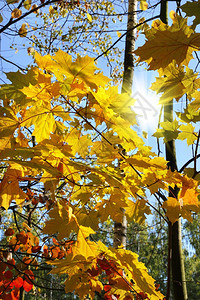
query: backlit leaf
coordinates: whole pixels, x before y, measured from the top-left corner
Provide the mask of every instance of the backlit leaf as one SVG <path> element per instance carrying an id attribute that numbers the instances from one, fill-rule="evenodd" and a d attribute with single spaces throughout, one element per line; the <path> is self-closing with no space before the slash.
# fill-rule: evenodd
<path id="1" fill-rule="evenodd" d="M 27 28 L 25 23 L 23 23 L 19 30 L 19 32 L 18 32 L 20 37 L 26 37 L 27 33 Z"/>
<path id="2" fill-rule="evenodd" d="M 180 125 L 179 125 L 177 120 L 176 119 L 172 122 L 167 121 L 165 122 L 161 122 L 160 124 L 162 128 L 163 129 L 157 129 L 157 132 L 156 132 L 152 135 L 158 138 L 163 137 L 165 142 L 170 141 L 177 138 L 180 131 L 179 129 Z"/>
<path id="3" fill-rule="evenodd" d="M 196 213 L 200 211 L 200 205 L 198 197 L 198 192 L 196 191 L 197 181 L 194 180 L 186 176 L 184 177 L 183 178 L 183 186 L 179 193 L 178 197 L 178 201 L 176 198 L 169 197 L 168 200 L 163 203 L 162 207 L 168 210 L 166 214 L 169 219 L 172 223 L 176 222 L 179 218 L 181 216 L 191 222 L 192 222 L 192 211 Z"/>
<path id="4" fill-rule="evenodd" d="M 163 69 L 167 67 L 174 59 L 179 66 L 185 60 L 187 64 L 192 58 L 192 52 L 198 50 L 200 46 L 200 33 L 189 33 L 184 29 L 180 28 L 176 28 L 172 25 L 173 26 L 163 30 L 157 29 L 153 36 L 147 38 L 146 42 L 143 46 L 138 48 L 134 53 L 139 56 L 139 61 L 148 61 L 149 67 L 150 70 L 154 70 L 162 68 Z"/>
<path id="5" fill-rule="evenodd" d="M 95 232 L 89 227 L 85 227 L 81 225 L 80 224 L 77 237 L 77 241 L 72 247 L 72 249 L 73 257 L 78 256 L 82 256 L 86 259 L 89 257 L 94 257 L 96 256 L 98 252 L 98 248 L 96 243 L 91 241 L 88 239 L 87 239 L 90 234 L 94 234 Z"/>
<path id="6" fill-rule="evenodd" d="M 68 237 L 71 231 L 73 230 L 77 232 L 78 231 L 78 227 L 77 223 L 76 218 L 72 213 L 72 209 L 70 207 L 68 208 L 63 207 L 60 211 L 59 208 L 55 208 L 49 212 L 50 220 L 46 220 L 46 224 L 43 230 L 44 233 L 58 233 L 57 237 L 59 238 L 57 239 L 63 239 L 64 237 Z"/>
<path id="7" fill-rule="evenodd" d="M 22 11 L 20 9 L 16 8 L 14 8 L 11 14 L 11 17 L 14 18 L 18 18 L 22 15 Z"/>
<path id="8" fill-rule="evenodd" d="M 146 218 L 145 214 L 149 215 L 150 213 L 151 215 L 151 211 L 148 205 L 147 206 L 147 201 L 143 200 L 145 199 L 141 199 L 134 202 L 130 200 L 129 199 L 128 206 L 126 209 L 126 214 L 128 215 L 128 219 L 131 221 L 133 221 L 139 224 L 143 224 L 145 222 Z"/>
<path id="9" fill-rule="evenodd" d="M 89 22 L 92 22 L 92 18 L 90 14 L 88 12 L 87 14 L 87 18 Z"/>
<path id="10" fill-rule="evenodd" d="M 20 204 L 25 201 L 26 195 L 20 188 L 19 185 L 19 181 L 22 176 L 23 178 L 23 174 L 22 167 L 20 171 L 20 169 L 9 168 L 5 174 L 1 183 L 0 184 L 0 205 L 6 209 L 8 209 L 9 206 L 12 200 L 15 200 L 17 204 Z"/>
<path id="11" fill-rule="evenodd" d="M 195 129 L 193 125 L 192 124 L 188 124 L 186 125 L 181 125 L 179 128 L 182 132 L 179 133 L 178 138 L 178 139 L 182 140 L 187 139 L 187 142 L 188 146 L 193 144 L 196 139 L 197 141 L 197 133 L 195 133 Z"/>

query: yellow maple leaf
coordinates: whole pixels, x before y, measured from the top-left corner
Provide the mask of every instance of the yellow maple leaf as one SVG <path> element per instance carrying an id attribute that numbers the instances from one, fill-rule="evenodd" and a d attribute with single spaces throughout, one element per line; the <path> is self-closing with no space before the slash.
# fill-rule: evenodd
<path id="1" fill-rule="evenodd" d="M 123 212 L 122 208 L 128 205 L 121 199 L 120 198 L 121 195 L 120 194 L 118 195 L 114 195 L 116 196 L 111 195 L 111 199 L 102 201 L 102 202 L 99 206 L 97 203 L 96 209 L 98 210 L 99 216 L 102 222 L 106 221 L 107 220 L 109 216 L 115 221 L 120 222 L 118 223 L 122 222 L 122 218 Z"/>
<path id="2" fill-rule="evenodd" d="M 88 12 L 87 14 L 87 18 L 90 23 L 92 22 L 92 17 Z"/>
<path id="3" fill-rule="evenodd" d="M 71 146 L 72 148 L 72 152 L 74 156 L 77 153 L 84 157 L 89 153 L 89 147 L 92 146 L 93 143 L 92 142 L 88 135 L 84 135 L 80 136 L 80 132 L 73 128 L 70 133 L 67 137 L 66 140 L 67 144 Z"/>
<path id="4" fill-rule="evenodd" d="M 22 169 L 18 164 L 16 170 L 13 164 L 13 167 L 9 167 L 4 175 L 2 182 L 0 184 L 0 206 L 4 207 L 7 210 L 12 200 L 15 200 L 17 204 L 21 205 L 20 204 L 25 201 L 26 195 L 20 188 L 19 186 L 19 182 L 24 175 L 23 171 L 23 167 Z"/>
<path id="5" fill-rule="evenodd" d="M 191 30 L 188 34 L 187 28 L 176 28 L 172 25 L 173 26 L 161 31 L 159 27 L 153 35 L 153 36 L 149 37 L 145 44 L 141 47 L 138 48 L 134 53 L 139 56 L 139 61 L 148 61 L 150 71 L 151 70 L 156 70 L 161 68 L 163 69 L 167 67 L 174 59 L 179 66 L 184 60 L 187 65 L 192 58 L 192 52 L 198 50 L 200 46 L 200 33 L 191 33 Z"/>
<path id="6" fill-rule="evenodd" d="M 165 122 L 161 122 L 160 124 L 162 128 L 158 128 L 156 132 L 152 135 L 158 138 L 163 137 L 165 142 L 170 141 L 177 138 L 179 133 L 180 133 L 180 130 L 178 130 L 180 126 L 178 123 L 178 122 L 176 119 L 172 122 L 167 121 Z"/>
<path id="7" fill-rule="evenodd" d="M 56 207 L 50 211 L 49 214 L 50 220 L 47 220 L 44 229 L 43 227 L 43 232 L 49 234 L 58 233 L 58 239 L 63 239 L 64 237 L 68 237 L 70 233 L 72 230 L 76 232 L 78 231 L 78 227 L 76 218 L 74 214 L 72 214 L 72 209 L 69 207 L 63 207 L 60 209 Z"/>
<path id="8" fill-rule="evenodd" d="M 17 118 L 18 117 L 9 117 L 3 116 L 5 117 L 0 117 L 0 138 L 10 137 L 11 138 L 14 132 L 17 128 L 19 126 L 19 122 Z"/>
<path id="9" fill-rule="evenodd" d="M 88 238 L 90 234 L 94 234 L 95 233 L 90 227 L 86 227 L 81 225 L 79 227 L 76 244 L 72 245 L 72 249 L 73 257 L 79 256 L 83 256 L 86 260 L 90 257 L 94 257 L 96 256 L 98 252 L 98 248 L 96 243 L 95 242 L 91 242 Z"/>
<path id="10" fill-rule="evenodd" d="M 47 104 L 51 101 L 54 96 L 55 98 L 59 96 L 60 88 L 60 86 L 58 82 L 53 83 L 53 84 L 46 82 L 45 83 L 41 83 L 38 85 L 33 85 L 29 84 L 29 86 L 22 89 L 21 90 L 27 97 L 28 99 L 32 99 L 36 101 L 38 101 L 38 99 L 41 103 L 43 102 L 47 102 Z"/>
<path id="11" fill-rule="evenodd" d="M 177 67 L 175 61 L 174 61 L 166 67 L 164 71 L 164 76 L 162 77 L 156 77 L 156 83 L 155 81 L 150 88 L 158 93 L 163 93 L 160 98 L 159 103 L 163 104 L 166 103 L 174 98 L 178 100 L 182 97 L 185 92 L 185 87 L 182 82 L 184 78 L 184 74 L 185 75 L 183 66 Z"/>
<path id="12" fill-rule="evenodd" d="M 154 168 L 161 169 L 165 170 L 167 167 L 167 163 L 165 159 L 161 157 L 149 158 L 151 157 L 146 157 L 142 155 L 138 155 L 136 154 L 129 158 L 128 157 L 124 163 L 124 164 L 128 163 L 132 165 L 137 168 L 139 167 L 140 168 L 143 170 L 145 168 Z M 123 168 L 123 164 L 122 162 L 122 166 Z"/>
<path id="13" fill-rule="evenodd" d="M 163 299 L 163 297 L 164 297 L 160 291 L 156 291 L 155 284 L 155 280 L 148 274 L 147 269 L 144 264 L 138 261 L 138 255 L 129 250 L 120 249 L 120 250 L 115 252 L 117 259 L 119 259 L 125 271 L 126 274 L 126 270 L 129 278 L 131 278 L 134 284 L 134 290 L 138 292 L 143 292 L 147 294 L 150 299 L 155 300 Z"/>
<path id="14" fill-rule="evenodd" d="M 166 67 L 160 74 L 163 77 L 156 77 L 156 83 L 155 81 L 150 88 L 158 93 L 163 93 L 160 97 L 159 103 L 164 104 L 170 101 L 175 98 L 178 101 L 185 93 L 187 94 L 189 98 L 191 98 L 191 94 L 193 94 L 200 85 L 200 80 L 196 78 L 198 74 L 193 72 L 193 70 L 192 70 L 187 67 L 186 68 L 186 72 L 184 71 L 184 67 L 182 66 L 177 66 L 174 60 L 173 61 L 173 62 Z"/>
<path id="15" fill-rule="evenodd" d="M 135 104 L 135 99 L 131 97 L 128 93 L 119 94 L 118 89 L 118 87 L 114 86 L 113 87 L 109 87 L 108 89 L 103 88 L 99 88 L 97 92 L 92 92 L 93 95 L 96 100 L 102 108 L 106 121 L 111 120 L 111 124 L 112 122 L 113 113 L 117 118 L 119 116 L 125 120 L 129 120 L 131 125 L 136 124 L 136 115 L 132 109 L 131 107 Z"/>
<path id="16" fill-rule="evenodd" d="M 143 199 L 141 199 L 134 202 L 128 199 L 128 206 L 125 208 L 127 217 L 128 217 L 128 220 L 133 221 L 139 224 L 143 224 L 145 222 L 146 218 L 145 214 L 149 215 L 150 213 L 151 215 L 151 211 L 148 205 L 147 206 L 147 201 Z"/>
<path id="17" fill-rule="evenodd" d="M 197 135 L 194 130 L 195 130 L 194 126 L 190 123 L 186 125 L 181 125 L 179 128 L 182 132 L 179 133 L 178 138 L 178 139 L 182 140 L 187 139 L 187 142 L 188 146 L 193 144 L 197 139 Z"/>
<path id="18" fill-rule="evenodd" d="M 99 212 L 94 210 L 89 211 L 84 207 L 81 209 L 79 209 L 76 215 L 79 225 L 82 225 L 86 227 L 90 227 L 95 230 L 98 230 L 99 228 Z"/>
<path id="19" fill-rule="evenodd" d="M 166 209 L 167 209 L 166 215 L 172 223 L 176 222 L 179 219 L 180 215 L 184 218 L 185 218 L 190 222 L 192 222 L 192 218 L 191 215 L 192 211 L 196 212 L 196 213 L 200 211 L 200 207 L 198 197 L 199 193 L 195 190 L 196 182 L 194 186 L 194 181 L 191 177 L 190 179 L 186 176 L 185 175 L 186 180 L 182 179 L 185 184 L 183 184 L 183 187 L 179 193 L 178 197 L 178 201 L 177 199 L 172 197 L 168 197 L 168 200 L 163 203 L 162 207 Z"/>
<path id="20" fill-rule="evenodd" d="M 67 273 L 70 277 L 71 276 L 80 271 L 80 269 L 85 270 L 85 269 L 87 270 L 90 263 L 92 263 L 92 260 L 90 261 L 85 260 L 83 256 L 77 256 L 73 258 L 73 254 L 71 253 L 69 253 L 66 257 L 61 260 L 56 260 L 52 261 L 52 260 L 47 261 L 48 264 L 53 265 L 56 267 L 52 269 L 50 273 L 53 274 L 63 274 Z"/>
<path id="21" fill-rule="evenodd" d="M 26 37 L 27 33 L 27 30 L 26 23 L 23 23 L 20 29 L 19 28 L 19 32 L 18 32 L 20 37 Z"/>
<path id="22" fill-rule="evenodd" d="M 168 197 L 168 200 L 163 203 L 162 208 L 165 208 L 167 210 L 166 215 L 172 223 L 175 223 L 179 219 L 181 211 L 181 205 L 179 201 L 175 198 L 171 197 Z"/>
<path id="23" fill-rule="evenodd" d="M 53 68 L 56 64 L 53 62 L 52 58 L 49 54 L 44 56 L 41 55 L 37 52 L 35 52 L 34 57 L 36 62 L 39 67 L 40 68 L 44 70 L 46 70 L 52 73 Z"/>
<path id="24" fill-rule="evenodd" d="M 147 10 L 148 6 L 148 4 L 146 0 L 142 0 L 138 1 L 140 2 L 140 9 L 144 11 Z"/>
<path id="25" fill-rule="evenodd" d="M 49 139 L 50 133 L 55 131 L 55 120 L 53 114 L 51 110 L 45 107 L 41 107 L 35 105 L 30 108 L 25 112 L 23 121 L 21 123 L 22 126 L 25 126 L 29 127 L 33 125 L 34 125 L 33 137 L 34 135 L 35 137 L 37 142 L 39 142 L 45 139 Z"/>
<path id="26" fill-rule="evenodd" d="M 95 66 L 94 59 L 88 56 L 82 57 L 78 56 L 77 60 L 72 63 L 72 57 L 65 52 L 59 49 L 53 57 L 47 56 L 42 57 L 37 53 L 35 57 L 39 67 L 44 68 L 48 71 L 54 74 L 58 81 L 63 82 L 65 87 L 68 84 L 67 93 L 70 91 L 70 84 L 76 83 L 76 80 L 79 80 L 79 83 L 83 82 L 93 90 L 98 88 L 98 86 L 103 86 L 108 83 L 110 79 L 101 73 L 96 73 L 99 69 Z"/>

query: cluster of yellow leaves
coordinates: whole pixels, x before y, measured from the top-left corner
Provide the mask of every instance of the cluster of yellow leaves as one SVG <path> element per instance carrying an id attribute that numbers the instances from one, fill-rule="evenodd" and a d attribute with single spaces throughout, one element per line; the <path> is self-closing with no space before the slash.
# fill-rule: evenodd
<path id="1" fill-rule="evenodd" d="M 74 257 L 72 253 L 67 256 L 66 258 L 61 261 L 58 260 L 53 262 L 49 261 L 49 264 L 56 266 L 51 272 L 53 274 L 68 274 L 68 278 L 65 283 L 66 292 L 71 292 L 75 291 L 82 299 L 88 295 L 92 298 L 94 297 L 94 292 L 100 292 L 104 290 L 108 299 L 112 299 L 112 296 L 123 299 L 127 297 L 134 300 L 134 296 L 144 291 L 152 299 L 162 299 L 163 295 L 155 289 L 155 281 L 147 272 L 147 270 L 143 263 L 138 261 L 138 255 L 127 250 L 121 249 L 117 250 L 113 248 L 107 248 L 100 240 L 96 245 L 96 253 L 90 256 L 86 262 L 80 255 Z M 103 274 L 104 276 L 104 287 L 100 279 Z"/>
<path id="2" fill-rule="evenodd" d="M 173 122 L 165 121 L 167 122 L 161 122 L 160 124 L 161 128 L 157 129 L 156 133 L 155 133 L 152 135 L 158 138 L 163 137 L 164 137 L 164 141 L 166 142 L 170 141 L 174 139 L 178 139 L 182 140 L 186 139 L 187 141 L 188 146 L 193 144 L 197 139 L 198 138 L 198 134 L 199 133 L 195 132 L 195 127 L 191 124 L 192 123 L 179 125 L 178 121 L 175 118 Z"/>
<path id="3" fill-rule="evenodd" d="M 197 188 L 198 184 L 198 182 L 197 181 L 192 179 L 185 176 L 182 180 L 182 185 L 181 187 L 178 195 L 178 199 L 171 197 L 167 198 L 169 199 L 163 203 L 162 207 L 166 209 L 167 210 L 166 215 L 172 223 L 176 222 L 179 218 L 181 216 L 188 220 L 188 221 L 192 222 L 192 217 L 191 215 L 192 211 L 197 213 L 200 212 L 199 201 L 199 192 Z"/>
<path id="4" fill-rule="evenodd" d="M 200 82 L 198 77 L 197 79 L 198 74 L 194 73 L 193 70 L 188 67 L 189 62 L 193 57 L 192 52 L 200 50 L 200 34 L 194 32 L 192 28 L 187 25 L 187 18 L 183 18 L 175 14 L 173 17 L 173 23 L 170 27 L 158 20 L 154 21 L 151 29 L 147 29 L 145 33 L 147 40 L 143 46 L 138 48 L 135 52 L 139 57 L 139 61 L 147 61 L 150 70 L 158 70 L 159 76 L 153 84 L 151 88 L 158 93 L 162 93 L 160 100 L 160 104 L 166 104 L 174 98 L 178 101 L 186 93 L 189 99 L 197 98 L 197 89 L 200 88 Z"/>
<path id="5" fill-rule="evenodd" d="M 182 63 L 188 65 L 189 61 L 193 58 L 192 53 L 194 51 L 199 50 L 200 44 L 200 34 L 193 31 L 187 24 L 187 19 L 178 16 L 173 19 L 173 24 L 170 26 L 164 24 L 160 21 L 154 21 L 152 28 L 148 30 L 146 34 L 147 40 L 143 46 L 138 48 L 134 53 L 139 56 L 139 61 L 146 61 L 149 65 L 149 69 L 154 70 L 163 70 L 171 64 L 175 60 L 179 67 Z"/>
<path id="6" fill-rule="evenodd" d="M 73 61 L 71 56 L 59 49 L 55 56 L 35 54 L 35 61 L 38 66 L 30 69 L 25 75 L 19 72 L 6 74 L 12 84 L 2 85 L 0 95 L 3 104 L 0 108 L 0 160 L 5 167 L 9 166 L 2 175 L 2 181 L 0 185 L 0 205 L 7 209 L 14 200 L 18 206 L 26 204 L 27 196 L 22 188 L 22 183 L 34 181 L 42 186 L 51 201 L 49 216 L 42 231 L 47 235 L 56 234 L 59 242 L 73 237 L 70 249 L 62 260 L 58 259 L 50 263 L 56 266 L 54 273 L 67 273 L 66 291 L 75 291 L 82 298 L 88 294 L 93 298 L 95 290 L 100 293 L 102 289 L 110 295 L 119 295 L 125 299 L 138 293 L 145 292 L 152 299 L 161 299 L 163 295 L 155 289 L 154 281 L 148 274 L 143 264 L 139 263 L 136 255 L 124 250 L 110 250 L 100 243 L 91 240 L 90 235 L 96 232 L 99 222 L 105 222 L 109 217 L 120 223 L 124 209 L 129 220 L 143 224 L 147 215 L 151 213 L 146 195 L 146 190 L 153 194 L 162 189 L 167 191 L 169 186 L 177 185 L 181 190 L 179 200 L 174 199 L 173 205 L 170 199 L 163 204 L 170 222 L 174 222 L 181 214 L 189 220 L 191 211 L 198 211 L 197 188 L 195 181 L 167 169 L 167 163 L 163 158 L 157 157 L 132 128 L 136 121 L 135 115 L 131 108 L 134 101 L 128 94 L 119 94 L 117 88 L 109 85 L 110 80 L 101 73 L 94 63 L 94 59 L 87 56 Z M 171 124 L 162 124 L 163 131 L 156 133 L 164 135 L 168 141 L 178 133 L 181 139 L 185 139 L 184 130 L 190 132 L 189 144 L 193 143 L 196 138 L 194 130 L 190 125 L 179 125 L 175 122 Z M 195 73 L 194 78 L 195 83 L 187 82 L 184 71 L 180 66 L 180 74 L 176 74 L 174 61 L 170 68 L 161 72 L 162 76 L 169 73 L 174 78 L 173 82 L 177 84 L 176 77 L 180 78 L 180 86 L 176 98 L 180 97 L 187 87 L 192 91 L 199 84 Z M 172 31 L 159 24 L 148 33 L 149 41 L 153 41 L 158 32 L 167 31 L 167 36 L 181 29 L 187 38 L 193 35 L 184 23 L 175 23 Z M 108 285 L 113 286 L 106 291 L 99 279 L 101 272 L 93 276 L 94 268 L 100 268 L 105 271 L 111 265 L 113 277 L 108 279 Z M 178 201 L 179 209 L 173 206 Z M 189 195 L 192 196 L 189 204 Z"/>
<path id="7" fill-rule="evenodd" d="M 194 73 L 188 66 L 189 62 L 193 57 L 192 52 L 200 50 L 200 34 L 193 31 L 198 23 L 198 18 L 196 10 L 199 5 L 197 2 L 193 3 L 188 2 L 181 7 L 189 16 L 196 16 L 192 26 L 187 26 L 187 19 L 177 15 L 172 11 L 170 14 L 174 23 L 170 26 L 165 24 L 158 20 L 154 21 L 151 28 L 145 26 L 145 35 L 147 40 L 143 46 L 138 48 L 134 53 L 139 56 L 138 62 L 143 61 L 147 62 L 150 70 L 158 70 L 159 76 L 150 88 L 160 94 L 160 104 L 167 105 L 174 99 L 178 102 L 185 94 L 189 102 L 184 113 L 176 113 L 180 120 L 180 122 L 176 120 L 161 122 L 159 127 L 153 135 L 158 138 L 163 137 L 165 143 L 176 139 L 187 140 L 188 147 L 193 144 L 198 140 L 198 134 L 195 130 L 195 128 L 190 122 L 196 122 L 200 120 L 199 105 L 199 95 L 200 81 L 198 77 L 198 73 Z M 173 197 L 169 197 L 167 201 L 164 202 L 162 207 L 166 210 L 166 215 L 173 224 L 182 216 L 192 222 L 191 212 L 199 212 L 198 186 L 198 182 L 186 176 L 180 178 L 181 174 L 176 174 L 173 180 L 173 187 L 175 183 L 180 189 L 177 199 Z M 196 175 L 197 171 L 193 169 L 190 176 Z"/>
<path id="8" fill-rule="evenodd" d="M 159 188 L 167 189 L 169 178 L 166 163 L 163 158 L 149 158 L 154 155 L 150 150 L 130 127 L 134 115 L 129 108 L 133 101 L 127 94 L 119 95 L 116 87 L 98 87 L 110 81 L 100 73 L 95 74 L 97 70 L 93 59 L 86 57 L 81 60 L 80 56 L 74 63 L 69 55 L 59 50 L 54 57 L 47 55 L 43 57 L 36 53 L 35 57 L 40 69 L 34 67 L 25 76 L 18 72 L 17 77 L 12 73 L 8 74 L 8 78 L 12 81 L 11 85 L 2 86 L 1 95 L 6 105 L 2 109 L 0 122 L 2 126 L 0 134 L 2 149 L 16 148 L 12 155 L 20 155 L 23 159 L 16 162 L 28 173 L 28 166 L 30 171 L 30 167 L 34 180 L 38 175 L 38 170 L 43 173 L 39 180 L 54 194 L 57 185 L 61 178 L 73 187 L 81 181 L 81 172 L 91 183 L 90 196 L 88 200 L 99 213 L 99 217 L 104 222 L 110 214 L 120 220 L 122 213 L 119 207 L 127 207 L 131 204 L 136 205 L 128 198 L 131 196 L 137 199 L 137 195 L 145 196 L 144 188 L 149 188 L 152 193 L 156 192 Z M 31 162 L 26 162 L 25 150 L 29 145 L 29 132 L 25 131 L 29 127 L 36 142 Z M 84 158 L 89 155 L 94 156 L 95 165 L 91 166 L 74 160 L 77 154 Z M 21 199 L 22 197 L 14 197 L 10 191 L 5 204 L 5 197 L 1 199 L 7 209 L 12 199 Z M 123 149 L 128 151 L 136 147 L 140 150 L 135 154 L 124 159 Z M 175 132 L 172 124 L 162 125 L 165 132 Z M 193 133 L 193 128 L 186 128 L 181 125 L 186 131 L 190 130 L 191 136 L 188 143 L 192 143 L 196 137 Z M 102 126 L 104 123 L 108 131 L 104 135 L 99 131 L 98 126 Z M 115 159 L 122 160 L 117 168 L 112 164 Z M 87 98 L 87 108 L 79 106 Z M 17 105 L 10 105 L 8 99 L 13 99 Z M 103 194 L 111 194 L 110 199 L 104 199 Z M 104 192 L 99 193 L 99 186 L 105 187 Z M 95 205 L 96 197 L 102 199 Z M 144 219 L 144 212 L 137 217 Z M 87 129 L 93 130 L 93 134 L 87 133 Z M 167 140 L 171 140 L 171 134 L 167 134 Z M 180 138 L 185 139 L 184 135 L 180 133 Z M 5 152 L 2 152 L 2 158 L 5 159 Z M 78 122 L 82 122 L 81 128 Z M 56 76 L 57 81 L 53 81 Z M 137 175 L 141 173 L 141 178 Z"/>
<path id="9" fill-rule="evenodd" d="M 86 295 L 90 289 L 92 298 L 95 291 L 101 292 L 103 288 L 102 283 L 95 277 L 88 280 L 87 269 L 98 259 L 102 252 L 101 247 L 95 242 L 90 240 L 90 235 L 94 233 L 98 226 L 99 221 L 104 222 L 110 217 L 116 220 L 121 221 L 123 207 L 135 206 L 135 212 L 126 211 L 130 219 L 136 219 L 141 223 L 145 221 L 145 215 L 150 213 L 147 201 L 133 200 L 137 198 L 136 192 L 141 195 L 145 196 L 144 183 L 138 175 L 148 169 L 150 173 L 155 173 L 157 168 L 164 173 L 166 169 L 166 162 L 159 158 L 149 158 L 149 154 L 154 156 L 149 147 L 145 147 L 143 141 L 131 127 L 135 121 L 135 115 L 130 108 L 134 101 L 126 94 L 120 95 L 117 88 L 108 86 L 109 79 L 99 72 L 94 63 L 94 59 L 87 57 L 78 57 L 75 62 L 67 53 L 60 50 L 52 58 L 49 54 L 43 57 L 36 53 L 34 58 L 39 67 L 31 68 L 25 76 L 19 72 L 6 74 L 12 84 L 2 86 L 0 94 L 3 104 L 0 110 L 0 136 L 1 148 L 0 157 L 3 165 L 10 165 L 3 175 L 3 179 L 0 186 L 0 205 L 7 209 L 13 200 L 19 205 L 25 205 L 29 199 L 21 187 L 23 182 L 32 181 L 40 182 L 50 194 L 52 208 L 43 230 L 45 234 L 56 234 L 59 241 L 67 239 L 72 235 L 76 236 L 66 257 L 52 263 L 61 266 L 54 271 L 61 273 L 66 272 L 69 277 L 66 283 L 66 292 L 74 288 L 81 297 Z M 131 278 L 125 280 L 119 275 L 112 285 L 119 289 L 118 293 L 123 296 L 127 288 L 126 280 L 131 282 Z M 135 281 L 146 281 L 146 270 L 137 262 L 140 276 L 145 278 L 140 280 L 135 274 Z M 154 298 L 159 300 L 160 294 L 155 291 L 154 284 L 146 283 L 151 285 L 146 293 L 158 295 Z M 136 155 L 127 155 L 126 152 L 136 148 L 140 149 Z M 133 291 L 143 292 L 142 285 Z M 79 285 L 75 279 L 83 277 Z M 117 268 L 123 269 L 122 261 Z M 117 158 L 119 162 L 118 167 L 114 162 Z M 84 266 L 81 271 L 78 261 Z M 33 203 L 37 206 L 37 200 L 32 199 Z M 74 260 L 76 264 L 74 271 L 73 267 Z M 147 282 L 154 280 L 149 277 Z"/>

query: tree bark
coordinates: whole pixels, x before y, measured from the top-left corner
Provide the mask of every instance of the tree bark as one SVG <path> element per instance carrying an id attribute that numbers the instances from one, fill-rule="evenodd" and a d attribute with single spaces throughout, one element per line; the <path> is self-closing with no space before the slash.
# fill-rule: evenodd
<path id="1" fill-rule="evenodd" d="M 123 209 L 123 212 L 122 223 L 115 222 L 114 225 L 114 239 L 113 244 L 114 248 L 118 248 L 121 245 L 123 245 L 124 248 L 126 248 L 126 242 L 127 226 L 127 222 L 125 214 Z"/>
<path id="2" fill-rule="evenodd" d="M 129 0 L 128 5 L 128 14 L 127 27 L 127 31 L 125 45 L 124 66 L 124 70 L 122 86 L 122 93 L 126 92 L 127 93 L 132 94 L 133 77 L 134 73 L 134 55 L 133 53 L 135 49 L 135 45 L 136 29 L 130 29 L 132 28 L 136 25 L 137 21 L 137 12 L 136 14 L 137 8 L 137 0 Z"/>
<path id="3" fill-rule="evenodd" d="M 168 263 L 171 264 L 172 272 L 172 276 L 168 272 L 168 281 L 170 281 L 170 277 L 172 278 L 173 292 L 174 296 L 174 300 L 188 300 L 187 291 L 185 276 L 184 260 L 182 247 L 181 226 L 181 216 L 178 221 L 172 225 L 169 221 L 169 242 Z M 175 141 L 172 140 L 165 143 L 166 160 L 168 161 L 168 166 L 173 172 L 177 170 L 176 155 Z M 164 106 L 164 122 L 168 121 L 173 123 L 173 100 L 172 100 Z M 162 0 L 161 5 L 160 18 L 163 23 L 167 24 L 167 0 Z M 172 197 L 177 198 L 178 194 L 178 187 L 173 189 L 169 186 L 169 196 Z M 170 282 L 168 282 L 167 296 L 166 299 L 168 300 L 170 296 Z"/>
<path id="4" fill-rule="evenodd" d="M 137 7 L 137 0 L 129 0 L 128 5 L 128 10 L 127 31 L 125 44 L 124 65 L 124 70 L 122 86 L 122 93 L 128 93 L 131 97 L 132 91 L 133 80 L 134 70 L 134 55 L 133 53 L 135 49 L 135 42 L 136 30 L 132 28 L 136 25 L 137 21 L 137 13 L 136 15 Z M 124 209 L 123 210 L 123 214 L 122 223 L 115 222 L 114 227 L 114 239 L 113 246 L 116 248 L 122 244 L 126 249 L 126 238 L 127 226 L 127 222 Z"/>

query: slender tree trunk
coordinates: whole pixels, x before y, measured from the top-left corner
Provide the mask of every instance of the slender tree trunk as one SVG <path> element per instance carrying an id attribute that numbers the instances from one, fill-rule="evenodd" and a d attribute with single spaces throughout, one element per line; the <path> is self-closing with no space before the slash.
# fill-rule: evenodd
<path id="1" fill-rule="evenodd" d="M 126 248 L 126 240 L 127 226 L 127 222 L 125 214 L 123 209 L 123 212 L 122 223 L 115 222 L 114 225 L 114 239 L 113 244 L 114 248 L 118 248 L 121 245 L 123 245 L 124 248 Z"/>
<path id="2" fill-rule="evenodd" d="M 133 79 L 134 71 L 134 55 L 133 53 L 135 49 L 135 45 L 136 29 L 133 29 L 137 22 L 137 12 L 136 14 L 137 8 L 137 0 L 129 0 L 128 7 L 128 13 L 127 30 L 125 47 L 124 66 L 124 70 L 122 88 L 122 93 L 126 92 L 130 94 L 131 96 L 132 92 Z"/>
<path id="3" fill-rule="evenodd" d="M 127 30 L 125 47 L 124 64 L 124 70 L 122 88 L 122 93 L 128 93 L 131 97 L 132 91 L 133 80 L 134 70 L 134 55 L 133 53 L 135 49 L 135 42 L 136 30 L 132 28 L 136 25 L 137 21 L 137 17 L 136 13 L 137 9 L 137 0 L 129 0 L 128 5 L 128 11 Z M 115 248 L 116 248 L 122 244 L 125 249 L 126 245 L 126 241 L 127 223 L 126 217 L 123 209 L 123 216 L 122 223 L 119 223 L 115 222 L 114 229 L 114 241 L 113 243 Z"/>
<path id="4" fill-rule="evenodd" d="M 168 281 L 170 281 L 170 277 L 172 278 L 173 292 L 174 296 L 174 300 L 188 300 L 187 294 L 187 290 L 185 277 L 184 260 L 182 247 L 181 228 L 181 217 L 179 220 L 173 224 L 169 223 L 169 246 L 168 259 L 168 263 L 171 264 L 172 272 L 172 276 L 170 276 L 170 265 L 168 269 Z M 165 144 L 166 158 L 168 162 L 168 167 L 173 171 L 177 170 L 176 155 L 175 141 L 173 139 Z M 169 103 L 164 106 L 164 121 L 173 122 L 173 99 Z M 167 25 L 167 0 L 161 0 L 161 12 L 160 16 L 162 21 Z M 169 191 L 169 196 L 172 197 L 177 198 L 178 194 L 178 188 L 172 189 L 170 186 Z M 168 282 L 167 296 L 166 299 L 168 300 L 170 296 L 170 282 Z"/>

